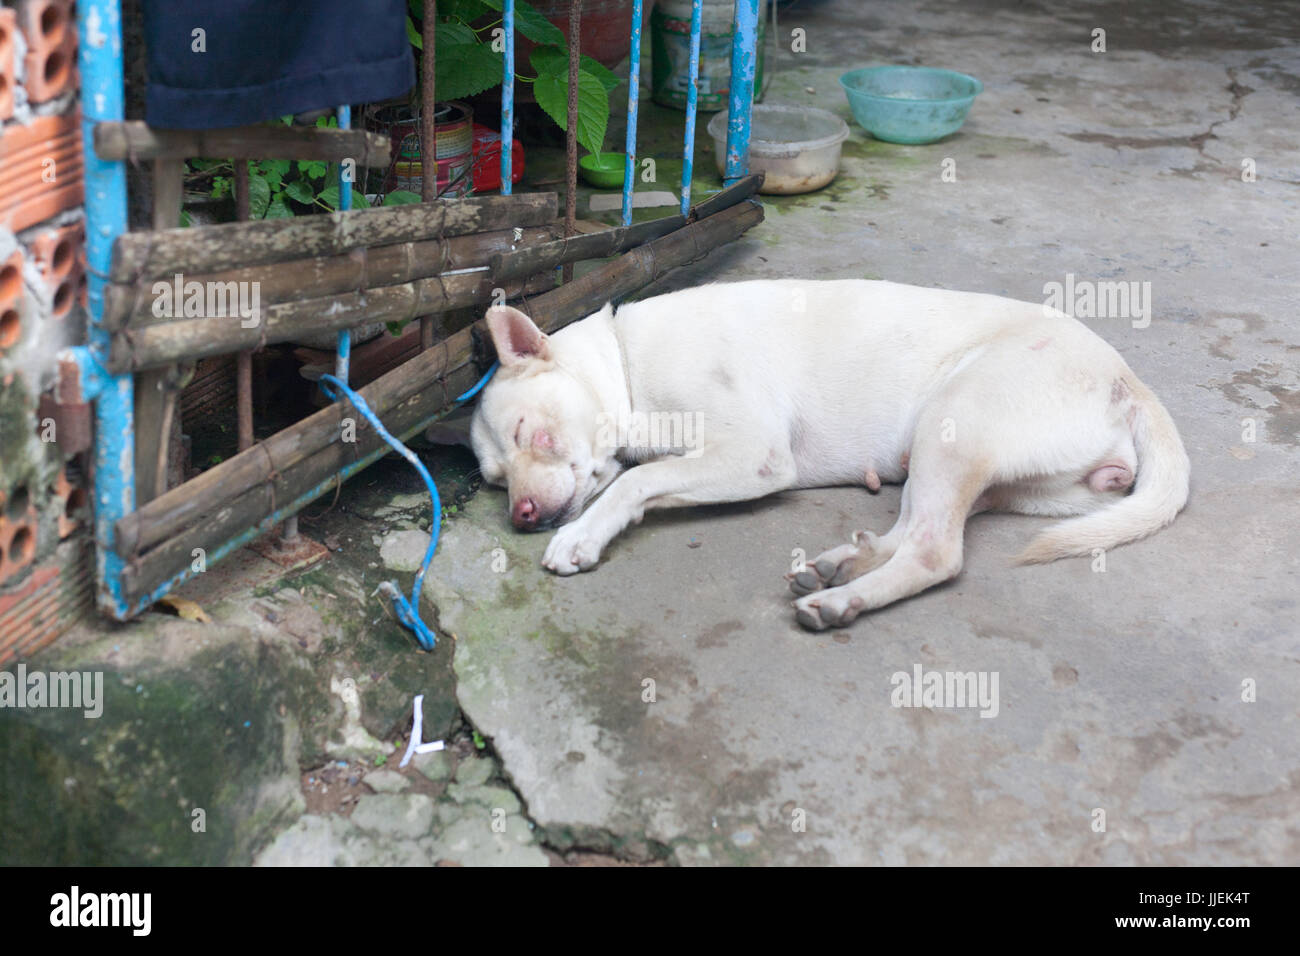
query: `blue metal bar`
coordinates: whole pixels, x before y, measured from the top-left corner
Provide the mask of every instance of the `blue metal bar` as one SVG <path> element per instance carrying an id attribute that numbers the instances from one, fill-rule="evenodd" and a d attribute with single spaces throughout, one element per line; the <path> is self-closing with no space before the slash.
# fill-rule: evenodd
<path id="1" fill-rule="evenodd" d="M 632 220 L 634 175 L 636 163 L 637 125 L 639 94 L 639 82 L 643 12 L 643 0 L 634 0 L 631 21 L 631 38 L 625 168 L 622 198 L 622 222 L 624 226 L 629 225 Z"/>
<path id="2" fill-rule="evenodd" d="M 349 381 L 351 338 L 351 329 L 343 329 L 338 332 L 336 352 L 336 365 L 335 376 L 345 384 Z M 345 212 L 352 208 L 352 182 L 346 180 L 345 166 L 340 163 L 339 178 L 339 210 Z M 351 125 L 351 112 L 350 105 L 342 105 L 337 108 L 337 121 L 339 129 L 349 129 Z"/>
<path id="3" fill-rule="evenodd" d="M 681 200 L 681 215 L 685 216 L 689 214 L 695 140 L 702 17 L 703 0 L 693 0 L 689 60 L 689 78 L 687 94 L 685 134 L 683 153 L 683 166 Z"/>
<path id="4" fill-rule="evenodd" d="M 133 379 L 131 375 L 109 376 L 101 367 L 108 350 L 110 334 L 102 325 L 104 290 L 110 267 L 112 243 L 127 226 L 126 163 L 100 160 L 93 147 L 93 130 L 96 123 L 124 119 L 124 87 L 120 0 L 82 0 L 77 4 L 79 69 L 82 77 L 81 99 L 88 279 L 89 347 L 70 350 L 78 368 L 84 400 L 95 399 L 94 489 L 94 515 L 96 547 L 97 602 L 103 611 L 121 618 L 125 609 L 121 578 L 124 562 L 113 549 L 115 521 L 135 510 Z"/>
<path id="5" fill-rule="evenodd" d="M 515 52 L 514 43 L 515 8 L 514 0 L 503 0 L 503 16 L 502 21 L 505 43 L 503 73 L 501 147 L 501 195 L 510 195 L 512 191 L 512 160 L 513 136 Z"/>
<path id="6" fill-rule="evenodd" d="M 759 9 L 759 0 L 737 0 L 735 7 L 734 29 L 731 64 L 725 171 L 725 184 L 731 185 L 748 173 L 748 153 L 751 129 L 751 119 L 757 58 L 757 40 Z"/>

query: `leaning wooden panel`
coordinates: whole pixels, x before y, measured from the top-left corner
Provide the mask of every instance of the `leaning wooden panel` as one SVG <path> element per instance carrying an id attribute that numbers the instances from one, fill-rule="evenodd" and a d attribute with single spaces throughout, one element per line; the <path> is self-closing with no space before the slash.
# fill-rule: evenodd
<path id="1" fill-rule="evenodd" d="M 231 458 L 119 520 L 115 526 L 115 549 L 137 566 L 155 548 L 175 539 L 175 554 L 190 554 L 182 548 L 192 531 L 217 518 L 256 487 L 274 481 L 309 490 L 329 479 L 338 456 L 324 455 L 305 465 L 330 445 L 338 443 L 342 418 L 356 416 L 348 403 L 334 403 L 293 426 L 274 435 L 256 447 Z M 715 247 L 738 237 L 764 218 L 761 205 L 748 201 L 633 251 L 571 283 L 539 296 L 527 308 L 544 331 L 553 331 L 597 311 L 606 301 L 615 300 L 649 284 L 670 269 L 700 258 Z M 473 354 L 472 331 L 466 328 L 360 390 L 362 396 L 382 421 L 390 410 L 448 376 L 441 407 L 447 407 L 472 376 L 464 369 Z M 146 595 L 165 580 L 166 571 L 151 562 L 152 573 L 131 582 L 133 594 Z M 276 508 L 290 504 L 277 495 Z M 167 567 L 181 568 L 187 561 Z"/>
<path id="2" fill-rule="evenodd" d="M 268 264 L 307 257 L 339 255 L 355 248 L 462 235 L 510 228 L 545 225 L 556 219 L 557 197 L 552 192 L 374 208 L 295 218 L 228 223 L 198 228 L 121 234 L 115 242 L 109 279 L 113 282 L 130 283 L 182 274 L 214 272 L 241 267 L 253 262 Z"/>

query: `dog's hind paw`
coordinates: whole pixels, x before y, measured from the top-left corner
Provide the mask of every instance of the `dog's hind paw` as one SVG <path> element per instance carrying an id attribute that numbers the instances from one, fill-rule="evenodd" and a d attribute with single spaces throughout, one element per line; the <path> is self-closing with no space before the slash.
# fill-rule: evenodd
<path id="1" fill-rule="evenodd" d="M 888 555 L 880 554 L 874 543 L 880 539 L 871 532 L 859 531 L 854 534 L 854 543 L 838 546 L 823 553 L 809 563 L 803 570 L 784 575 L 793 593 L 802 596 L 827 588 L 838 587 L 884 563 Z"/>
<path id="2" fill-rule="evenodd" d="M 818 631 L 833 627 L 843 627 L 853 622 L 866 604 L 861 597 L 845 593 L 845 588 L 837 588 L 810 595 L 793 602 L 797 621 L 806 629 Z"/>
<path id="3" fill-rule="evenodd" d="M 801 571 L 788 573 L 784 576 L 792 592 L 800 596 L 808 594 L 823 588 L 824 584 L 822 580 L 811 566 L 807 566 Z"/>

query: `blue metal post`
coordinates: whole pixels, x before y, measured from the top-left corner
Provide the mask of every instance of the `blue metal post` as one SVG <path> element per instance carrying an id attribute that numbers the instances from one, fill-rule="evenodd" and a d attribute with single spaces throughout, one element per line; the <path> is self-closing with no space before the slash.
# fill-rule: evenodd
<path id="1" fill-rule="evenodd" d="M 701 35 L 702 31 L 702 10 L 703 0 L 694 0 L 692 12 L 689 63 L 689 79 L 687 95 L 681 200 L 681 216 L 689 215 L 695 139 Z"/>
<path id="2" fill-rule="evenodd" d="M 349 380 L 351 329 L 343 329 L 338 332 L 337 340 L 335 376 L 346 384 Z M 352 182 L 346 180 L 345 166 L 341 164 L 339 174 L 339 210 L 345 212 L 352 208 Z M 337 121 L 339 129 L 349 129 L 351 125 L 351 112 L 350 105 L 342 105 L 337 108 Z"/>
<path id="3" fill-rule="evenodd" d="M 121 121 L 124 117 L 123 57 L 120 0 L 82 0 L 77 5 L 79 41 L 78 58 L 82 82 L 81 98 L 88 278 L 89 346 L 72 349 L 62 357 L 76 362 L 82 399 L 95 402 L 94 507 L 98 604 L 107 613 L 119 618 L 125 615 L 121 578 L 124 562 L 113 550 L 115 521 L 135 510 L 133 379 L 131 375 L 110 376 L 102 369 L 111 337 L 102 324 L 104 293 L 114 239 L 127 228 L 126 162 L 100 160 L 93 149 L 93 128 L 100 121 Z"/>
<path id="4" fill-rule="evenodd" d="M 757 59 L 757 43 L 759 0 L 737 0 L 735 7 L 734 29 L 730 76 L 730 89 L 725 168 L 725 184 L 730 185 L 747 174 L 751 119 Z"/>
<path id="5" fill-rule="evenodd" d="M 632 220 L 634 176 L 636 165 L 637 122 L 639 97 L 639 80 L 643 11 L 643 0 L 634 0 L 631 23 L 631 37 L 626 145 L 625 173 L 622 197 L 622 222 L 626 227 Z"/>
<path id="6" fill-rule="evenodd" d="M 502 106 L 501 155 L 501 195 L 510 195 L 512 191 L 512 165 L 515 55 L 514 48 L 515 0 L 503 0 L 503 15 L 502 22 L 505 46 L 504 52 Z"/>

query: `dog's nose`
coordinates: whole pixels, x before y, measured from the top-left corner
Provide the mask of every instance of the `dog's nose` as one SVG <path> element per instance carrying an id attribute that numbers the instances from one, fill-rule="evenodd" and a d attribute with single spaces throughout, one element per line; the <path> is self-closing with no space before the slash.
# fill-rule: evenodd
<path id="1" fill-rule="evenodd" d="M 538 508 L 534 499 L 529 496 L 518 500 L 513 506 L 511 518 L 513 525 L 517 528 L 523 530 L 531 530 L 537 525 L 539 516 Z"/>

